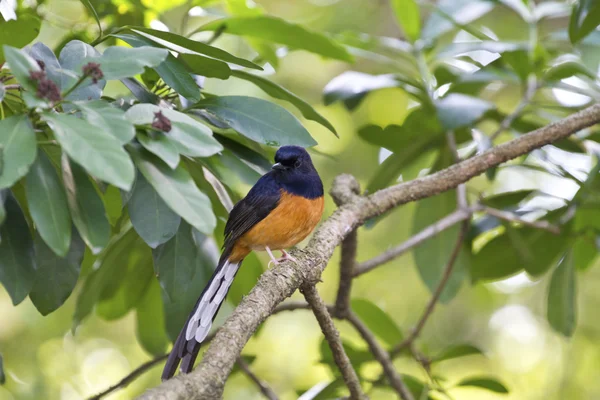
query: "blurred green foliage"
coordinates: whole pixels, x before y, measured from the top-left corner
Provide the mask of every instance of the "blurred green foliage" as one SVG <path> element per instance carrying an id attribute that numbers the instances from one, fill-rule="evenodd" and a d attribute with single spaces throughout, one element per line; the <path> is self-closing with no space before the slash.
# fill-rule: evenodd
<path id="1" fill-rule="evenodd" d="M 303 0 L 297 1 L 196 0 L 192 1 L 86 0 L 48 0 L 0 5 L 0 99 L 0 279 L 5 291 L 0 294 L 0 384 L 0 399 L 83 398 L 104 390 L 145 360 L 165 353 L 214 268 L 228 210 L 269 167 L 276 146 L 287 144 L 313 145 L 313 157 L 327 187 L 337 173 L 354 173 L 369 192 L 447 167 L 454 162 L 447 138 L 451 133 L 463 159 L 570 114 L 600 99 L 598 75 L 600 64 L 600 7 L 596 1 L 467 0 L 414 1 Z M 598 285 L 597 258 L 600 228 L 598 164 L 599 132 L 595 126 L 498 168 L 468 183 L 469 204 L 481 203 L 527 220 L 546 220 L 560 228 L 560 235 L 477 212 L 441 304 L 417 344 L 430 363 L 429 371 L 402 352 L 394 361 L 417 398 L 494 399 L 584 399 L 600 397 L 599 324 L 594 315 Z M 407 255 L 358 278 L 354 284 L 352 308 L 389 350 L 411 329 L 440 278 L 457 236 L 458 226 L 444 231 Z M 281 398 L 327 399 L 346 394 L 330 351 L 310 313 L 300 311 L 273 316 L 246 347 L 243 355 L 254 371 L 272 385 Z M 359 260 L 375 256 L 457 209 L 455 190 L 398 209 L 372 221 L 359 234 Z M 344 346 L 372 399 L 394 398 L 368 348 L 350 327 L 340 324 Z M 254 254 L 246 260 L 217 321 L 221 321 L 251 288 L 267 263 Z M 258 390 L 236 369 L 226 386 L 226 399 L 261 398 Z M 154 369 L 114 396 L 125 399 L 158 384 L 158 371 Z M 336 293 L 337 257 L 327 267 L 320 290 L 328 300 Z M 328 199 L 326 215 L 334 209 Z"/>

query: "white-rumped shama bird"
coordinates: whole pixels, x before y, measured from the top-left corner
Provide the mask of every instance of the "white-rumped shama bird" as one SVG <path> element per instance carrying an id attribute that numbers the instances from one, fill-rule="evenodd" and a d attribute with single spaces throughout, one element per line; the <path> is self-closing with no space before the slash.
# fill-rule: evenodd
<path id="1" fill-rule="evenodd" d="M 175 343 L 166 363 L 162 376 L 163 380 L 169 379 L 175 374 L 177 367 L 181 362 L 181 372 L 186 373 L 191 372 L 202 342 L 205 338 L 243 260 L 252 250 L 261 251 L 265 250 L 275 264 L 284 259 L 294 259 L 284 250 L 295 245 L 307 237 L 319 222 L 323 212 L 324 203 L 322 182 L 306 150 L 297 146 L 283 146 L 275 154 L 275 163 L 270 171 L 260 178 L 244 198 L 235 205 L 231 211 L 225 227 L 225 237 L 222 254 L 213 275 L 197 301 Z M 282 259 L 275 259 L 271 250 L 281 250 L 283 255 Z"/>

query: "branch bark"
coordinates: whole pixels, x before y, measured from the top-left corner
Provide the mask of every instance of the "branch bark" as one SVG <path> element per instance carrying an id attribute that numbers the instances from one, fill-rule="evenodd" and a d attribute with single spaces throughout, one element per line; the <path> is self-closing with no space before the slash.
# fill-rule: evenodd
<path id="1" fill-rule="evenodd" d="M 431 175 L 384 189 L 365 197 L 356 195 L 351 188 L 358 185 L 350 175 L 340 175 L 333 183 L 331 194 L 335 197 L 349 199 L 315 231 L 308 246 L 303 250 L 293 251 L 297 262 L 286 261 L 267 271 L 263 274 L 249 295 L 245 297 L 217 333 L 206 352 L 200 365 L 190 374 L 178 376 L 143 394 L 141 399 L 217 399 L 221 397 L 226 380 L 243 347 L 261 323 L 272 313 L 276 306 L 303 284 L 318 282 L 322 272 L 335 249 L 348 234 L 369 219 L 379 215 L 399 205 L 429 197 L 456 187 L 492 167 L 568 136 L 582 129 L 600 122 L 600 104 L 596 104 L 568 117 L 503 144 Z"/>
<path id="2" fill-rule="evenodd" d="M 332 351 L 333 357 L 335 362 L 342 374 L 344 381 L 350 392 L 350 398 L 353 400 L 362 400 L 366 398 L 361 388 L 359 379 L 344 349 L 337 330 L 329 313 L 325 304 L 317 292 L 316 287 L 311 284 L 302 285 L 302 290 L 307 301 L 311 308 Z"/>

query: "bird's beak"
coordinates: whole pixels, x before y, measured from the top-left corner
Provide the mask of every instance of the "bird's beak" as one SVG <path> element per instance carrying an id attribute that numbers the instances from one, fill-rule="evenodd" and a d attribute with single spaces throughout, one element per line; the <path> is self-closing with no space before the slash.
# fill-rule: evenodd
<path id="1" fill-rule="evenodd" d="M 275 163 L 272 167 L 273 170 L 285 170 L 286 168 L 285 166 L 280 163 Z"/>

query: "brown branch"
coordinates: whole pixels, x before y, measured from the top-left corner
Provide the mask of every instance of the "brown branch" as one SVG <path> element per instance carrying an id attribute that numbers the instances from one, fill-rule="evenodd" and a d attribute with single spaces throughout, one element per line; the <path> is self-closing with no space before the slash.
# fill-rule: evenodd
<path id="1" fill-rule="evenodd" d="M 445 267 L 442 278 L 435 290 L 420 319 L 417 324 L 408 337 L 392 349 L 390 353 L 392 356 L 397 354 L 405 348 L 410 347 L 414 341 L 419 335 L 434 310 L 437 303 L 450 277 L 457 259 L 462 249 L 464 241 L 468 231 L 469 225 L 469 221 L 464 221 L 461 227 L 455 246 Z"/>
<path id="2" fill-rule="evenodd" d="M 369 260 L 358 264 L 354 272 L 354 276 L 358 276 L 370 271 L 402 255 L 443 231 L 453 226 L 462 221 L 471 217 L 471 213 L 467 210 L 457 210 L 452 213 L 420 231 L 399 245 Z"/>
<path id="3" fill-rule="evenodd" d="M 325 267 L 335 249 L 348 234 L 369 219 L 378 216 L 399 205 L 429 197 L 454 188 L 491 168 L 570 135 L 580 130 L 600 122 L 600 104 L 596 104 L 566 118 L 492 148 L 480 154 L 433 174 L 384 189 L 365 197 L 355 195 L 350 188 L 356 184 L 350 175 L 338 176 L 332 186 L 332 195 L 349 197 L 350 201 L 338 208 L 315 232 L 307 248 L 292 252 L 297 262 L 285 261 L 264 273 L 248 296 L 244 298 L 218 331 L 197 368 L 189 374 L 176 377 L 145 393 L 140 397 L 147 400 L 196 399 L 208 400 L 221 398 L 226 380 L 244 346 L 258 327 L 275 309 L 277 305 L 290 296 L 303 284 L 318 282 Z"/>
<path id="4" fill-rule="evenodd" d="M 4 88 L 6 90 L 19 90 L 21 89 L 21 85 L 17 84 L 12 84 L 8 85 L 5 85 Z"/>
<path id="5" fill-rule="evenodd" d="M 242 371 L 254 382 L 261 392 L 267 399 L 272 400 L 278 400 L 278 398 L 274 391 L 251 371 L 249 366 L 241 357 L 237 359 L 237 363 Z"/>
<path id="6" fill-rule="evenodd" d="M 400 375 L 396 370 L 390 355 L 377 341 L 375 337 L 366 326 L 351 310 L 348 314 L 346 319 L 350 322 L 366 342 L 371 352 L 381 365 L 386 376 L 390 384 L 403 400 L 414 400 L 412 394 L 404 383 Z"/>
<path id="7" fill-rule="evenodd" d="M 112 386 L 100 393 L 89 398 L 88 400 L 99 400 L 117 390 L 122 389 L 126 387 L 132 382 L 140 376 L 156 365 L 163 361 L 167 359 L 168 355 L 169 354 L 165 354 L 150 360 L 141 365 L 126 376 L 122 379 L 116 384 Z"/>
<path id="8" fill-rule="evenodd" d="M 350 304 L 350 294 L 356 261 L 357 245 L 357 231 L 353 230 L 342 242 L 341 247 L 340 278 L 337 296 L 335 304 L 334 315 L 339 318 L 345 318 L 349 310 Z"/>
<path id="9" fill-rule="evenodd" d="M 337 330 L 329 313 L 327 307 L 317 292 L 316 287 L 311 284 L 304 284 L 302 288 L 303 293 L 314 314 L 331 349 L 335 363 L 342 374 L 344 381 L 350 392 L 351 399 L 356 400 L 367 399 L 362 391 L 358 377 L 344 349 Z"/>

